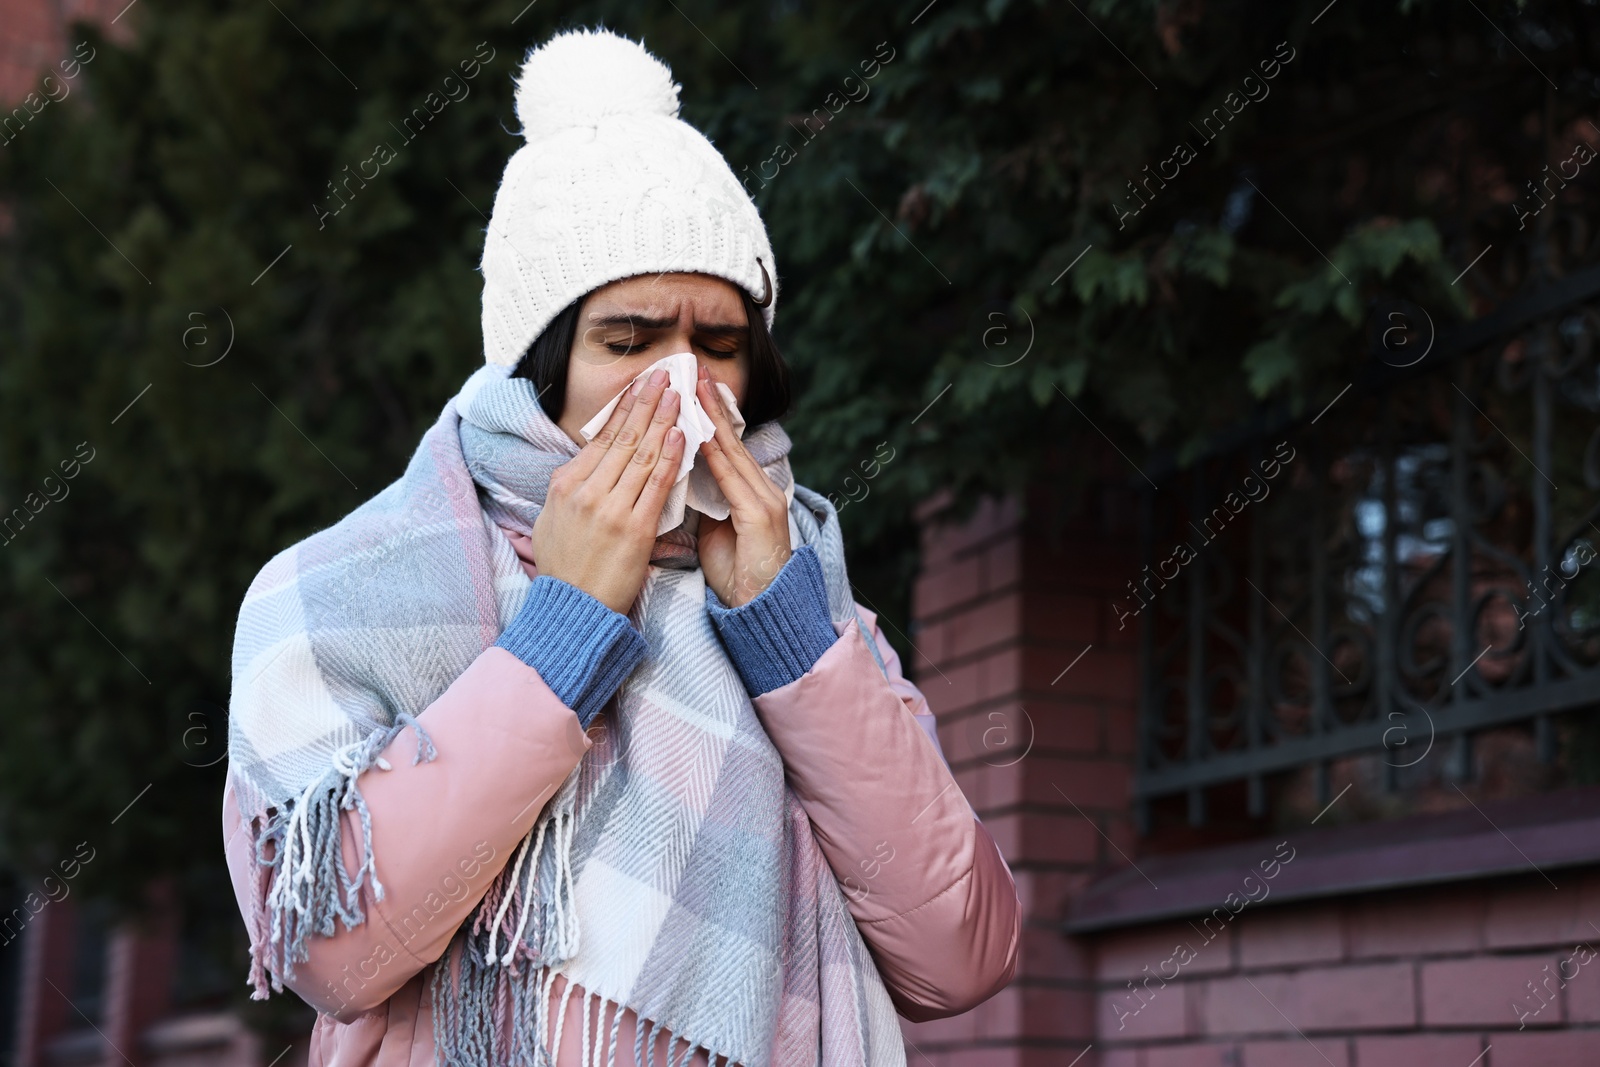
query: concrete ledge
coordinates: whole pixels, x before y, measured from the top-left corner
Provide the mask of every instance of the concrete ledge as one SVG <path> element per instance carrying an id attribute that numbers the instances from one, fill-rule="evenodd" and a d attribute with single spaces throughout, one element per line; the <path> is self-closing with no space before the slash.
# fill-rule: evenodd
<path id="1" fill-rule="evenodd" d="M 1460 811 L 1333 828 L 1292 830 L 1246 843 L 1137 859 L 1137 868 L 1124 867 L 1098 877 L 1074 900 L 1063 928 L 1072 935 L 1208 913 L 1230 894 L 1245 895 L 1244 879 L 1253 875 L 1252 887 L 1262 884 L 1262 865 L 1293 853 L 1267 885 L 1267 895 L 1250 908 L 1357 893 L 1519 874 L 1551 875 L 1557 869 L 1600 863 L 1600 785 L 1480 805 Z"/>

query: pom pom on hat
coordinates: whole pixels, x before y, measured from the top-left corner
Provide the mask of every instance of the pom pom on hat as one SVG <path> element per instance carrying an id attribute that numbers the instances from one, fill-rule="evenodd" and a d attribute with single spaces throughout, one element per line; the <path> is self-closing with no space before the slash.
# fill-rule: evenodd
<path id="1" fill-rule="evenodd" d="M 676 118 L 679 111 L 679 89 L 668 67 L 640 44 L 606 31 L 573 30 L 557 36 L 528 53 L 516 83 L 515 107 L 526 139 L 531 143 L 571 127 L 594 127 L 609 116 L 637 114 Z"/>

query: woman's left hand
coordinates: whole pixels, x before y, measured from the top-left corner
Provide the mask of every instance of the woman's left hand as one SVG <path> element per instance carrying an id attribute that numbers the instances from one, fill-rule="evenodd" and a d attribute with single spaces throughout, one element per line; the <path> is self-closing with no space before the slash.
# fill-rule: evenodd
<path id="1" fill-rule="evenodd" d="M 722 520 L 701 516 L 696 546 L 706 581 L 726 607 L 739 607 L 756 597 L 771 583 L 791 555 L 787 500 L 782 492 L 765 474 L 733 430 L 729 416 L 707 368 L 700 367 L 696 395 L 716 427 L 715 437 L 700 446 L 708 467 L 730 505 L 730 518 Z"/>

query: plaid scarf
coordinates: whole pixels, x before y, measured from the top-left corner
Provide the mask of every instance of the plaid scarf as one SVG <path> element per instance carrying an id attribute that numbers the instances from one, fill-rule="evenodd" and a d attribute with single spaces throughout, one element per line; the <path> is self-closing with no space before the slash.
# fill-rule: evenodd
<path id="1" fill-rule="evenodd" d="M 435 1045 L 440 1062 L 485 1067 L 551 1064 L 562 1037 L 545 1047 L 551 984 L 559 973 L 606 1009 L 632 1008 L 640 1019 L 636 1052 L 662 1028 L 711 1056 L 746 1065 L 904 1065 L 895 1011 L 804 812 L 704 609 L 705 586 L 688 523 L 659 537 L 650 572 L 630 615 L 650 649 L 596 725 L 597 742 L 562 785 L 433 970 Z M 579 450 L 539 407 L 531 383 L 488 366 L 474 374 L 423 439 L 402 477 L 337 524 L 282 552 L 265 566 L 245 597 L 235 638 L 229 767 L 242 810 L 256 835 L 256 862 L 277 869 L 252 918 L 252 980 L 260 998 L 308 958 L 307 939 L 363 922 L 362 888 L 383 899 L 368 814 L 356 782 L 404 726 L 416 727 L 418 761 L 435 756 L 415 719 L 499 634 L 524 600 L 529 581 L 499 526 L 531 531 L 552 471 Z M 784 430 L 770 422 L 746 435 L 747 448 L 789 498 L 793 543 L 812 543 L 821 559 L 834 621 L 855 621 L 836 515 L 825 499 L 792 482 Z M 341 861 L 340 816 L 354 810 L 362 827 L 361 862 L 352 874 Z"/>

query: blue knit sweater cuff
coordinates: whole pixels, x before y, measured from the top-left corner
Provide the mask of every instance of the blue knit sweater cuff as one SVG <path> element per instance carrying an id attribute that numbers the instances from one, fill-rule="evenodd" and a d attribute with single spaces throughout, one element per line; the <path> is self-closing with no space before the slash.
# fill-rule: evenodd
<path id="1" fill-rule="evenodd" d="M 576 713 L 585 729 L 647 653 L 647 642 L 622 614 L 617 613 L 577 587 L 551 576 L 536 577 L 518 614 L 495 642 L 535 670 L 554 693 Z"/>
<path id="2" fill-rule="evenodd" d="M 778 689 L 806 674 L 837 639 L 829 611 L 826 590 L 819 559 L 810 545 L 795 550 L 769 586 L 749 602 L 735 609 L 726 608 L 709 586 L 706 591 L 707 609 L 751 697 Z"/>

